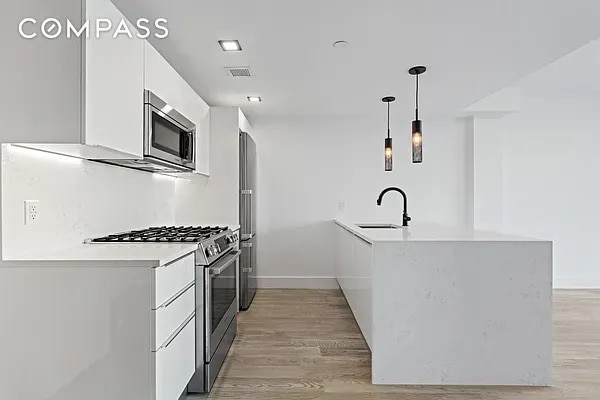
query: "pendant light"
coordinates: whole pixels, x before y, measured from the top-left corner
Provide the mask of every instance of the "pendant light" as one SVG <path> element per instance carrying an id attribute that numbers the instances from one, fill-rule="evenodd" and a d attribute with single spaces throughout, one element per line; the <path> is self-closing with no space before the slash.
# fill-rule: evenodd
<path id="1" fill-rule="evenodd" d="M 424 73 L 426 70 L 426 66 L 416 66 L 409 69 L 409 74 L 416 76 L 416 93 L 415 100 L 416 104 L 415 115 L 415 119 L 412 123 L 412 163 L 422 163 L 422 122 L 419 118 L 418 112 L 419 90 L 419 75 Z"/>
<path id="2" fill-rule="evenodd" d="M 388 97 L 381 98 L 383 102 L 387 103 L 387 136 L 384 143 L 385 171 L 392 171 L 393 162 L 392 158 L 393 154 L 392 147 L 392 139 L 390 136 L 390 103 L 395 101 L 395 97 L 388 96 Z"/>

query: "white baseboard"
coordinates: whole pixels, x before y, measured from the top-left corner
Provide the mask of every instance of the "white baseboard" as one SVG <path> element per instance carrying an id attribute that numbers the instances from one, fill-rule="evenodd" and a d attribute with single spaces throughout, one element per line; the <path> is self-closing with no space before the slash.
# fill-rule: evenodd
<path id="1" fill-rule="evenodd" d="M 570 276 L 568 277 L 558 277 L 554 279 L 553 286 L 554 289 L 600 289 L 600 279 L 596 279 L 592 277 Z"/>
<path id="2" fill-rule="evenodd" d="M 279 288 L 302 289 L 337 289 L 338 287 L 337 280 L 333 277 L 293 276 L 259 276 L 257 284 L 258 288 Z"/>

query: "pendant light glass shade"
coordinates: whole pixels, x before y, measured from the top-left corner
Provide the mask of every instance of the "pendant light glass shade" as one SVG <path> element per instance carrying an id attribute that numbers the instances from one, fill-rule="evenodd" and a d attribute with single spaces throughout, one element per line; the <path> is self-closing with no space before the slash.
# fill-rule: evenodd
<path id="1" fill-rule="evenodd" d="M 413 120 L 412 123 L 412 163 L 422 163 L 422 120 Z"/>
<path id="2" fill-rule="evenodd" d="M 392 171 L 393 167 L 393 158 L 392 139 L 390 136 L 390 125 L 389 121 L 390 109 L 390 102 L 395 101 L 395 97 L 388 96 L 382 99 L 383 102 L 387 103 L 387 136 L 384 142 L 384 155 L 385 171 Z"/>
<path id="3" fill-rule="evenodd" d="M 392 142 L 392 138 L 386 138 L 385 141 L 385 148 L 384 152 L 385 158 L 385 171 L 392 171 L 393 165 L 393 157 Z"/>
<path id="4" fill-rule="evenodd" d="M 412 121 L 412 163 L 422 163 L 423 158 L 422 153 L 422 122 L 419 118 L 418 113 L 419 89 L 419 75 L 426 71 L 426 67 L 422 66 L 416 66 L 409 69 L 409 74 L 416 76 L 416 88 L 415 101 L 416 105 L 415 114 L 415 120 Z"/>

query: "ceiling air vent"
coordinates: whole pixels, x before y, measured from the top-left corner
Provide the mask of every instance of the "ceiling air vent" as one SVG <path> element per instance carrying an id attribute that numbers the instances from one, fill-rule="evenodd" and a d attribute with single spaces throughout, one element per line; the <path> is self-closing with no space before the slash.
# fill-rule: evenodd
<path id="1" fill-rule="evenodd" d="M 250 67 L 227 67 L 225 68 L 229 77 L 252 77 Z"/>

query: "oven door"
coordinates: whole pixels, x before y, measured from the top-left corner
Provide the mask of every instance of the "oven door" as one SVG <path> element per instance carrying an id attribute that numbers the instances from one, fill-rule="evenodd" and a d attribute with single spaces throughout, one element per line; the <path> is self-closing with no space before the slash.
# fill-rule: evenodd
<path id="1" fill-rule="evenodd" d="M 205 359 L 207 363 L 214 354 L 226 331 L 237 312 L 237 294 L 236 281 L 237 261 L 242 251 L 234 250 L 219 260 L 209 267 L 205 268 L 205 326 L 206 330 L 205 335 Z"/>
<path id="2" fill-rule="evenodd" d="M 192 170 L 195 169 L 195 151 L 196 129 L 194 124 L 150 92 L 147 95 L 147 102 L 144 109 L 145 116 L 144 127 L 144 156 L 166 161 Z"/>

